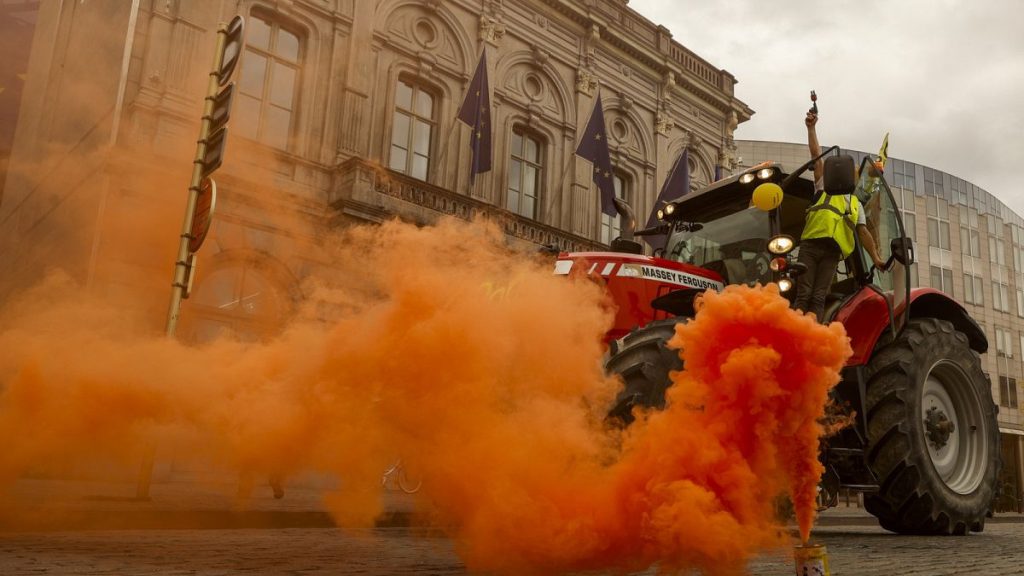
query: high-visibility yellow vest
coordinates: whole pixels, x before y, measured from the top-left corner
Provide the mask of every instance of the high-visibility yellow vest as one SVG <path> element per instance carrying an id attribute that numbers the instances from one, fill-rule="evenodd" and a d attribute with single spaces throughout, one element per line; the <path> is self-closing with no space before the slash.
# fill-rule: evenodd
<path id="1" fill-rule="evenodd" d="M 848 257 L 854 250 L 856 246 L 854 232 L 861 207 L 860 202 L 855 195 L 850 194 L 850 202 L 847 203 L 846 196 L 841 194 L 833 195 L 822 193 L 816 203 L 807 210 L 806 223 L 800 239 L 832 238 L 838 245 L 844 258 Z"/>

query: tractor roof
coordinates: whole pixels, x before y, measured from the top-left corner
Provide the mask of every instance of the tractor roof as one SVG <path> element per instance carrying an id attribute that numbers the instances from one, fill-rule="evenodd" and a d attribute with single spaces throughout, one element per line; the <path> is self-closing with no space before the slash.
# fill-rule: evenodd
<path id="1" fill-rule="evenodd" d="M 721 211 L 734 211 L 737 204 L 748 205 L 754 190 L 757 186 L 767 182 L 781 184 L 789 175 L 782 171 L 782 165 L 776 162 L 766 162 L 715 182 L 705 187 L 679 197 L 671 201 L 679 204 L 686 214 L 695 221 L 700 221 L 719 217 Z M 814 196 L 814 185 L 811 179 L 805 177 L 806 172 L 788 184 L 783 192 L 811 200 Z M 760 179 L 755 177 L 753 181 L 745 182 L 740 181 L 745 174 L 755 173 L 766 168 L 772 169 L 773 173 L 770 178 Z M 699 214 L 703 217 L 693 217 Z"/>

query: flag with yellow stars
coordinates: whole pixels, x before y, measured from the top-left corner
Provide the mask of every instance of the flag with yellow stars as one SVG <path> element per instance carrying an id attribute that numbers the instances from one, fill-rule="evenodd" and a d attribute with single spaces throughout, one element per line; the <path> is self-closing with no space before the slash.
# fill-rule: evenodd
<path id="1" fill-rule="evenodd" d="M 575 153 L 593 164 L 593 180 L 597 185 L 600 191 L 601 201 L 601 209 L 604 214 L 614 217 L 617 213 L 614 204 L 615 194 L 612 168 L 607 139 L 607 135 L 600 92 L 591 116 L 588 122 L 581 140 Z"/>
<path id="2" fill-rule="evenodd" d="M 470 178 L 472 182 L 477 174 L 490 171 L 492 160 L 491 116 L 489 92 L 489 85 L 487 75 L 486 50 L 481 55 L 478 65 L 463 103 L 459 111 L 458 118 L 472 129 L 470 144 L 472 153 Z"/>
<path id="3" fill-rule="evenodd" d="M 647 222 L 647 227 L 650 228 L 658 225 L 657 211 L 669 202 L 687 194 L 690 190 L 690 181 L 688 155 L 688 149 L 684 149 L 677 158 L 663 184 Z M 653 247 L 660 247 L 664 242 L 665 238 L 662 234 L 655 236 L 645 236 L 645 240 Z"/>

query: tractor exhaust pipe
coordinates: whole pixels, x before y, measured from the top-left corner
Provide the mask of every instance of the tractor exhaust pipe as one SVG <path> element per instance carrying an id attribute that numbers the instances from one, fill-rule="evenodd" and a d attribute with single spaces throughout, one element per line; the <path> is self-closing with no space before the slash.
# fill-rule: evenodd
<path id="1" fill-rule="evenodd" d="M 621 219 L 621 232 L 619 238 L 626 240 L 633 240 L 636 224 L 634 212 L 628 203 L 617 197 L 614 200 L 614 206 Z"/>

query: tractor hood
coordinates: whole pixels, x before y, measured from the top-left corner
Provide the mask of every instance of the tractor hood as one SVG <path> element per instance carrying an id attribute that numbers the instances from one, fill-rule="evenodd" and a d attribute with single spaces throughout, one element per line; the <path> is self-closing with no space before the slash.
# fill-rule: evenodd
<path id="1" fill-rule="evenodd" d="M 655 309 L 651 302 L 671 292 L 680 290 L 703 291 L 708 289 L 721 290 L 724 286 L 723 278 L 713 271 L 679 262 L 649 256 L 611 252 L 579 252 L 575 253 L 561 253 L 555 265 L 555 274 L 585 277 L 600 283 L 607 289 L 617 306 L 614 326 L 607 336 L 608 341 L 622 337 L 632 329 L 656 320 L 672 316 L 667 311 Z"/>

